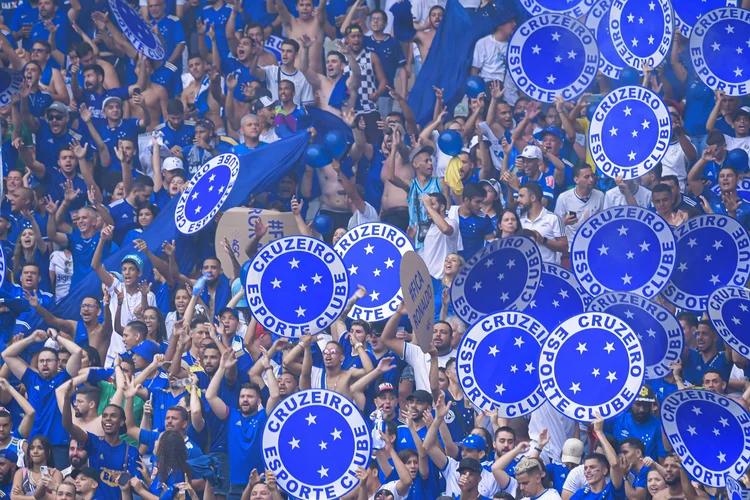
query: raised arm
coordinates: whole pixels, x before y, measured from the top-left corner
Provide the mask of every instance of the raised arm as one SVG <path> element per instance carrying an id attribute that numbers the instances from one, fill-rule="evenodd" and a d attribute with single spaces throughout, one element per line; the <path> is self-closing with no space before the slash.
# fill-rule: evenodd
<path id="1" fill-rule="evenodd" d="M 91 265 L 101 280 L 103 284 L 107 286 L 108 288 L 112 286 L 114 279 L 102 265 L 103 253 L 103 248 L 107 241 L 111 241 L 113 233 L 114 227 L 110 225 L 103 228 L 101 232 L 100 238 L 94 253 L 92 260 Z"/>
<path id="2" fill-rule="evenodd" d="M 26 398 L 19 393 L 6 379 L 0 377 L 0 391 L 10 394 L 13 400 L 15 400 L 24 413 L 24 417 L 19 425 L 17 430 L 19 435 L 28 440 L 34 422 L 36 411 Z"/>
<path id="3" fill-rule="evenodd" d="M 305 34 L 301 38 L 297 39 L 301 46 L 300 63 L 299 69 L 303 74 L 309 83 L 315 88 L 321 88 L 321 75 L 310 69 L 309 62 L 309 49 L 314 43 L 316 39 L 312 38 Z"/>
<path id="4" fill-rule="evenodd" d="M 604 420 L 597 412 L 595 420 L 592 423 L 596 435 L 603 448 L 610 465 L 610 479 L 613 487 L 618 488 L 622 485 L 623 475 L 620 465 L 617 453 L 607 439 L 604 430 Z"/>
<path id="5" fill-rule="evenodd" d="M 206 392 L 206 398 L 212 411 L 219 419 L 224 420 L 229 416 L 229 408 L 218 395 L 219 389 L 227 369 L 233 364 L 237 363 L 233 350 L 226 350 L 221 357 L 219 367 L 216 373 L 212 378 Z"/>
<path id="6" fill-rule="evenodd" d="M 63 404 L 61 411 L 63 428 L 70 434 L 71 438 L 76 440 L 80 446 L 84 446 L 88 438 L 88 433 L 73 423 L 72 418 L 71 404 Z M 71 384 L 67 386 L 64 398 L 65 401 L 70 401 L 75 391 L 75 386 Z"/>

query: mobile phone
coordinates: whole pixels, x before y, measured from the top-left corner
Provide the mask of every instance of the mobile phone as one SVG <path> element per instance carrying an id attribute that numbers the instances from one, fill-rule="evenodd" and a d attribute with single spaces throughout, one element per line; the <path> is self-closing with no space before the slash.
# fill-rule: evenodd
<path id="1" fill-rule="evenodd" d="M 575 218 L 576 216 L 577 218 L 577 213 L 574 211 L 568 211 L 568 215 Z"/>
<path id="2" fill-rule="evenodd" d="M 40 471 L 43 475 L 47 475 L 49 472 L 49 470 L 47 466 L 40 466 Z"/>
<path id="3" fill-rule="evenodd" d="M 602 94 L 592 94 L 588 96 L 585 99 L 586 102 L 593 103 L 600 102 L 603 98 Z"/>
<path id="4" fill-rule="evenodd" d="M 140 95 L 141 93 L 141 89 L 137 87 L 136 86 L 133 90 L 133 95 Z"/>
<path id="5" fill-rule="evenodd" d="M 126 472 L 122 472 L 119 477 L 117 483 L 121 486 L 125 486 L 133 476 L 130 473 Z"/>
<path id="6" fill-rule="evenodd" d="M 32 23 L 23 23 L 22 26 L 22 28 L 26 28 L 31 29 L 33 25 Z"/>

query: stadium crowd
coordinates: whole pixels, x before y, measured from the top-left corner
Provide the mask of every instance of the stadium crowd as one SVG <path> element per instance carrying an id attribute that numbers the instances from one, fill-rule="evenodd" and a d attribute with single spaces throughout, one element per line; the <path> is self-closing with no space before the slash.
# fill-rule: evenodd
<path id="1" fill-rule="evenodd" d="M 459 0 L 471 14 L 498 19 L 494 31 L 476 42 L 470 71 L 486 81 L 486 91 L 448 110 L 436 86 L 433 121 L 421 127 L 407 101 L 416 76 L 428 58 L 446 6 L 441 0 L 412 0 L 414 40 L 400 41 L 393 36 L 392 0 L 355 0 L 141 0 L 135 7 L 161 37 L 167 56 L 158 62 L 139 52 L 114 21 L 106 0 L 8 0 L 1 3 L 0 57 L 5 67 L 23 72 L 21 89 L 0 112 L 4 187 L 0 211 L 0 233 L 8 292 L 15 300 L 0 305 L 0 496 L 21 499 L 287 498 L 261 456 L 262 431 L 269 412 L 288 395 L 307 388 L 327 388 L 346 396 L 385 430 L 374 434 L 375 454 L 348 498 L 364 500 L 519 498 L 580 500 L 717 499 L 723 491 L 693 483 L 662 435 L 658 406 L 668 394 L 692 385 L 728 395 L 748 409 L 747 360 L 724 345 L 711 323 L 693 312 L 678 311 L 686 348 L 672 373 L 643 387 L 631 409 L 614 419 L 579 425 L 545 404 L 526 418 L 505 419 L 492 412 L 477 412 L 463 393 L 456 372 L 456 349 L 467 327 L 454 313 L 449 299 L 452 282 L 466 261 L 490 241 L 522 233 L 535 241 L 545 262 L 569 266 L 569 249 L 579 226 L 608 207 L 632 205 L 654 210 L 674 228 L 703 213 L 729 214 L 750 230 L 750 209 L 738 192 L 750 151 L 750 103 L 704 86 L 689 63 L 687 40 L 677 32 L 668 59 L 657 68 L 646 68 L 641 83 L 659 93 L 669 106 L 673 136 L 664 160 L 642 178 L 626 181 L 598 175 L 586 143 L 588 105 L 618 85 L 603 75 L 578 101 L 543 104 L 520 93 L 506 68 L 507 43 L 521 20 L 513 1 Z M 264 331 L 250 314 L 240 277 L 240 262 L 254 256 L 268 228 L 259 220 L 247 248 L 233 249 L 227 240 L 214 249 L 215 222 L 200 235 L 202 261 L 193 269 L 179 269 L 174 240 L 150 249 L 140 236 L 207 160 L 222 153 L 247 154 L 303 129 L 312 106 L 334 114 L 350 126 L 355 140 L 345 157 L 315 169 L 310 166 L 286 174 L 271 191 L 254 194 L 251 207 L 295 214 L 300 231 L 333 243 L 361 223 L 383 221 L 406 231 L 427 265 L 435 286 L 436 317 L 430 352 L 423 355 L 414 342 L 404 306 L 385 322 L 340 319 L 327 331 L 293 341 Z M 101 280 L 101 292 L 81 300 L 78 318 L 55 317 L 54 308 L 92 272 Z M 454 129 L 462 137 L 462 152 L 452 158 L 437 147 L 439 134 Z M 118 266 L 106 268 L 102 262 L 120 248 L 131 249 Z M 311 221 L 326 214 L 333 226 L 321 236 Z M 360 288 L 350 299 L 349 309 L 368 292 Z M 230 257 L 233 269 L 222 268 L 218 255 Z"/>

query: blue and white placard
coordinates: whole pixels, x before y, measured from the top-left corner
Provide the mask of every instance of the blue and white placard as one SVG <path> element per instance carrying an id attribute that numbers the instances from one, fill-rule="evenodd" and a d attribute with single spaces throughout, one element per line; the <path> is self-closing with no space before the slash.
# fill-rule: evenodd
<path id="1" fill-rule="evenodd" d="M 635 333 L 625 322 L 609 314 L 588 312 L 570 318 L 551 333 L 543 345 L 539 363 L 541 385 L 547 399 L 557 411 L 576 421 L 587 422 L 594 420 L 596 411 L 605 419 L 612 418 L 627 410 L 637 396 L 644 380 L 645 367 L 642 347 Z"/>
<path id="2" fill-rule="evenodd" d="M 548 332 L 539 321 L 523 313 L 505 311 L 495 313 L 482 319 L 476 323 L 465 333 L 456 351 L 458 378 L 464 393 L 475 406 L 482 410 L 496 410 L 501 418 L 512 418 L 529 414 L 546 401 L 539 384 L 538 363 L 541 345 L 548 336 Z"/>
<path id="3" fill-rule="evenodd" d="M 614 179 L 621 175 L 624 180 L 632 180 L 644 175 L 654 168 L 665 156 L 670 143 L 672 123 L 667 106 L 660 96 L 649 89 L 639 86 L 625 86 L 612 91 L 604 97 L 595 110 L 588 132 L 589 146 L 592 157 L 598 171 Z"/>
<path id="4" fill-rule="evenodd" d="M 737 480 L 732 477 L 726 473 L 725 478 L 727 493 L 728 500 L 750 500 L 750 490 L 743 485 Z"/>
<path id="5" fill-rule="evenodd" d="M 533 16 L 541 14 L 561 14 L 568 15 L 577 19 L 582 18 L 587 12 L 595 0 L 522 0 L 521 3 L 525 10 Z"/>
<path id="6" fill-rule="evenodd" d="M 609 16 L 610 36 L 615 47 L 623 61 L 627 65 L 641 71 L 645 62 L 655 68 L 661 64 L 667 56 L 673 40 L 674 14 L 670 0 L 613 0 Z"/>
<path id="7" fill-rule="evenodd" d="M 326 329 L 342 314 L 349 296 L 349 280 L 343 261 L 333 249 L 324 242 L 308 236 L 290 236 L 273 241 L 262 248 L 251 262 L 246 279 L 245 294 L 251 313 L 264 328 L 274 334 L 289 338 L 298 338 L 305 333 L 315 334 Z"/>
<path id="8" fill-rule="evenodd" d="M 726 286 L 717 289 L 708 298 L 708 315 L 714 327 L 726 344 L 745 358 L 750 359 L 750 291 L 747 287 Z"/>
<path id="9" fill-rule="evenodd" d="M 599 63 L 599 52 L 594 35 L 581 23 L 572 17 L 555 14 L 542 14 L 529 19 L 517 28 L 510 40 L 508 50 L 508 69 L 519 90 L 538 101 L 550 103 L 560 94 L 567 101 L 573 100 L 584 93 L 595 80 Z"/>
<path id="10" fill-rule="evenodd" d="M 372 322 L 388 319 L 394 314 L 403 298 L 400 281 L 400 267 L 402 258 L 409 250 L 415 250 L 410 239 L 403 231 L 389 224 L 378 222 L 361 224 L 344 234 L 333 247 L 344 261 L 351 285 L 355 289 L 359 286 L 363 286 L 369 294 L 358 301 L 347 317 Z"/>
<path id="11" fill-rule="evenodd" d="M 668 224 L 656 213 L 637 206 L 623 206 L 611 208 L 596 214 L 585 221 L 575 235 L 570 254 L 571 264 L 575 277 L 592 297 L 610 291 L 624 291 L 639 294 L 647 298 L 655 297 L 666 285 L 675 268 L 676 250 L 675 238 Z"/>
<path id="12" fill-rule="evenodd" d="M 494 312 L 502 310 L 515 311 L 522 311 L 531 303 L 541 280 L 541 254 L 536 244 L 531 239 L 521 236 L 513 236 L 496 240 L 483 248 L 469 259 L 456 276 L 451 287 L 451 301 L 456 315 L 469 325 Z"/>
<path id="13" fill-rule="evenodd" d="M 175 223 L 178 230 L 185 235 L 190 235 L 199 231 L 209 224 L 220 210 L 230 193 L 239 174 L 240 164 L 239 158 L 235 155 L 230 153 L 225 153 L 211 159 L 203 165 L 193 177 L 181 195 L 175 210 Z"/>
<path id="14" fill-rule="evenodd" d="M 575 315 L 585 312 L 587 304 L 591 301 L 591 297 L 575 278 L 571 271 L 559 265 L 542 262 L 542 278 L 533 300 L 524 311 L 542 323 L 547 330 L 551 331 L 558 327 L 563 321 Z"/>
<path id="15" fill-rule="evenodd" d="M 109 0 L 109 6 L 114 18 L 115 23 L 127 38 L 136 50 L 150 59 L 157 61 L 163 60 L 165 56 L 165 50 L 162 42 L 156 34 L 152 31 L 151 27 L 134 8 L 130 6 L 126 0 Z"/>
<path id="16" fill-rule="evenodd" d="M 18 93 L 24 81 L 24 76 L 22 72 L 4 68 L 0 68 L 0 108 L 9 105 L 13 96 Z"/>
<path id="17" fill-rule="evenodd" d="M 367 468 L 371 455 L 372 445 L 369 429 L 366 421 L 353 402 L 336 392 L 322 389 L 309 389 L 292 394 L 279 403 L 269 416 L 263 433 L 262 452 L 266 467 L 275 472 L 277 483 L 281 489 L 298 500 L 317 500 L 323 498 L 341 498 L 354 489 L 358 483 L 356 472 L 359 467 Z"/>
<path id="18" fill-rule="evenodd" d="M 750 178 L 744 177 L 739 180 L 737 187 L 737 194 L 742 200 L 746 202 L 750 202 Z M 717 183 L 715 186 L 711 187 L 711 191 L 718 197 L 721 198 L 721 188 Z"/>
<path id="19" fill-rule="evenodd" d="M 594 33 L 600 53 L 599 66 L 599 71 L 611 79 L 618 79 L 622 70 L 625 65 L 614 46 L 609 30 L 609 12 L 611 5 L 611 0 L 597 0 L 591 8 L 586 16 L 584 23 L 586 27 Z"/>
<path id="20" fill-rule="evenodd" d="M 729 285 L 745 286 L 750 276 L 750 237 L 742 225 L 735 219 L 725 215 L 715 214 L 707 214 L 692 218 L 674 230 L 677 238 L 677 263 L 670 281 L 664 290 L 663 295 L 667 300 L 679 308 L 691 311 L 705 311 L 708 305 L 708 297 L 718 288 Z"/>
<path id="21" fill-rule="evenodd" d="M 660 412 L 663 430 L 672 447 L 681 459 L 683 467 L 692 478 L 705 485 L 717 488 L 725 487 L 725 475 L 728 474 L 736 479 L 743 475 L 750 464 L 750 455 L 744 451 L 750 448 L 750 414 L 736 402 L 722 394 L 700 389 L 687 389 L 675 392 L 666 397 L 662 403 Z"/>
<path id="22" fill-rule="evenodd" d="M 750 56 L 750 11 L 734 7 L 723 7 L 706 13 L 694 24 L 689 41 L 689 52 L 694 69 L 698 76 L 709 88 L 723 90 L 728 96 L 744 96 L 750 93 L 750 69 L 748 63 Z"/>
<path id="23" fill-rule="evenodd" d="M 737 0 L 671 0 L 675 15 L 675 31 L 679 33 L 684 37 L 689 38 L 693 27 L 700 17 L 712 10 L 723 7 L 737 7 Z"/>
<path id="24" fill-rule="evenodd" d="M 607 313 L 617 317 L 629 325 L 639 338 L 644 353 L 646 369 L 646 380 L 652 380 L 663 378 L 671 373 L 670 365 L 680 359 L 684 345 L 684 334 L 681 326 L 675 315 L 661 305 L 637 295 L 625 292 L 612 292 L 595 297 L 589 305 L 588 311 Z"/>

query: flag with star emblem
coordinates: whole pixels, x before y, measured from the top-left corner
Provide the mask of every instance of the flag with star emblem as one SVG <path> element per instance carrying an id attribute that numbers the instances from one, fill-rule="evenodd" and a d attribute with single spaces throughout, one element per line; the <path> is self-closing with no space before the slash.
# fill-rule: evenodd
<path id="1" fill-rule="evenodd" d="M 626 411 L 635 398 L 643 384 L 645 368 L 642 347 L 634 332 L 626 323 L 612 315 L 601 313 L 587 312 L 568 319 L 549 335 L 542 347 L 539 365 L 541 386 L 549 402 L 562 414 L 576 421 L 587 422 L 593 420 L 597 410 L 606 420 Z"/>
<path id="2" fill-rule="evenodd" d="M 674 270 L 676 256 L 674 235 L 670 227 L 660 216 L 641 207 L 614 207 L 598 213 L 586 220 L 576 233 L 571 249 L 571 263 L 575 277 L 592 297 L 610 291 L 623 291 L 635 293 L 650 298 L 658 294 L 666 285 Z"/>
<path id="3" fill-rule="evenodd" d="M 591 154 L 598 171 L 612 178 L 622 176 L 625 181 L 641 177 L 656 167 L 666 154 L 672 131 L 671 119 L 667 106 L 660 96 L 651 90 L 640 86 L 625 86 L 609 92 L 597 106 L 592 117 L 588 133 Z"/>
<path id="4" fill-rule="evenodd" d="M 535 242 L 523 236 L 514 236 L 493 241 L 472 256 L 460 270 L 451 287 L 451 301 L 456 315 L 468 324 L 472 324 L 481 318 L 493 312 L 505 310 L 518 311 L 526 309 L 533 299 L 541 279 L 541 255 Z"/>
<path id="5" fill-rule="evenodd" d="M 618 0 L 612 3 L 609 15 L 610 36 L 615 47 L 625 64 L 640 71 L 646 62 L 654 69 L 663 62 L 672 44 L 674 24 L 674 12 L 670 0 Z"/>
<path id="6" fill-rule="evenodd" d="M 622 70 L 625 65 L 614 46 L 610 33 L 609 26 L 609 13 L 611 5 L 611 0 L 596 0 L 587 14 L 584 23 L 587 28 L 595 35 L 600 54 L 599 69 L 604 75 L 612 79 L 618 79 Z"/>
<path id="7" fill-rule="evenodd" d="M 306 236 L 290 236 L 270 242 L 253 259 L 248 270 L 245 286 L 247 301 L 254 316 L 263 327 L 278 335 L 291 338 L 297 338 L 307 331 L 314 334 L 324 330 L 337 319 L 343 311 L 348 298 L 349 281 L 342 260 L 331 247 L 319 240 Z"/>
<path id="8" fill-rule="evenodd" d="M 584 312 L 591 298 L 586 291 L 576 280 L 572 272 L 557 264 L 542 263 L 542 274 L 541 281 L 532 301 L 524 311 L 539 321 L 549 331 L 558 327 L 562 322 L 570 317 Z"/>
<path id="9" fill-rule="evenodd" d="M 328 498 L 341 498 L 356 487 L 358 482 L 355 476 L 358 467 L 366 468 L 370 459 L 372 444 L 367 422 L 354 404 L 339 393 L 322 389 L 311 389 L 298 392 L 284 399 L 269 416 L 263 434 L 263 456 L 267 467 L 275 470 L 279 487 L 293 497 L 300 494 L 300 483 L 316 491 L 325 491 Z"/>
<path id="10" fill-rule="evenodd" d="M 0 106 L 6 106 L 10 104 L 12 96 L 18 93 L 24 80 L 23 72 L 12 70 L 4 68 L 0 68 Z"/>
<path id="11" fill-rule="evenodd" d="M 594 81 L 599 62 L 599 50 L 594 35 L 581 23 L 575 19 L 554 14 L 542 14 L 529 19 L 518 28 L 510 39 L 508 53 L 508 70 L 519 89 L 537 101 L 552 103 L 559 94 L 567 100 L 573 100 L 582 94 Z"/>
<path id="12" fill-rule="evenodd" d="M 409 251 L 414 249 L 411 239 L 401 230 L 389 224 L 377 222 L 360 225 L 347 232 L 338 241 L 334 247 L 343 260 L 353 289 L 361 286 L 366 289 L 367 295 L 357 301 L 349 314 L 349 318 L 366 320 L 370 322 L 384 320 L 393 315 L 402 299 L 400 266 L 402 257 Z"/>
<path id="13" fill-rule="evenodd" d="M 737 7 L 737 0 L 672 0 L 672 4 L 675 14 L 675 30 L 683 35 L 684 37 L 689 38 L 693 27 L 700 18 L 705 14 L 715 9 L 723 7 Z"/>
<path id="14" fill-rule="evenodd" d="M 706 13 L 695 23 L 702 28 L 692 30 L 689 42 L 691 60 L 696 73 L 709 88 L 715 89 L 720 88 L 729 96 L 743 96 L 750 93 L 750 69 L 747 65 L 750 61 L 750 11 L 735 7 L 722 7 Z"/>
<path id="15" fill-rule="evenodd" d="M 151 59 L 159 61 L 164 59 L 165 53 L 164 47 L 159 37 L 152 31 L 151 27 L 134 8 L 130 6 L 126 0 L 109 0 L 109 6 L 117 25 L 137 51 Z"/>
<path id="16" fill-rule="evenodd" d="M 725 478 L 727 474 L 736 479 L 740 477 L 750 464 L 750 454 L 745 452 L 750 434 L 750 422 L 747 411 L 735 401 L 721 394 L 701 389 L 687 389 L 678 391 L 665 398 L 661 406 L 661 419 L 664 433 L 692 477 L 699 482 L 710 487 L 723 488 L 726 484 Z"/>
<path id="17" fill-rule="evenodd" d="M 746 202 L 750 202 L 750 178 L 742 178 L 739 182 L 737 186 L 737 194 L 742 200 Z M 717 197 L 719 200 L 721 197 L 721 188 L 718 184 L 710 188 L 711 190 Z"/>
<path id="18" fill-rule="evenodd" d="M 527 12 L 533 16 L 544 13 L 561 14 L 572 16 L 577 19 L 585 16 L 591 5 L 590 0 L 529 0 L 521 2 L 522 6 Z"/>
<path id="19" fill-rule="evenodd" d="M 692 311 L 706 311 L 708 304 L 708 297 L 719 287 L 731 285 L 744 287 L 750 276 L 750 238 L 747 232 L 737 220 L 728 216 L 717 214 L 707 214 L 693 218 L 675 229 L 677 240 L 677 256 L 675 270 L 663 294 L 666 299 L 678 307 Z"/>
<path id="20" fill-rule="evenodd" d="M 747 359 L 750 359 L 750 310 L 750 291 L 746 287 L 726 286 L 717 289 L 711 294 L 708 300 L 708 315 L 715 329 L 727 345 Z"/>
<path id="21" fill-rule="evenodd" d="M 645 358 L 647 380 L 661 379 L 671 373 L 670 365 L 680 358 L 684 345 L 684 335 L 680 324 L 675 315 L 661 305 L 637 295 L 623 292 L 613 292 L 597 296 L 589 305 L 588 310 L 610 314 L 617 317 L 629 325 L 636 334 L 643 347 Z"/>
<path id="22" fill-rule="evenodd" d="M 529 414 L 546 401 L 540 386 L 538 368 L 540 346 L 549 333 L 537 320 L 523 313 L 505 311 L 492 314 L 474 324 L 463 336 L 457 350 L 457 369 L 462 389 L 474 406 L 482 410 L 497 410 L 499 417 L 508 418 Z"/>
<path id="23" fill-rule="evenodd" d="M 219 211 L 229 195 L 239 175 L 240 163 L 239 159 L 235 154 L 228 153 L 212 158 L 200 168 L 181 195 L 175 211 L 175 223 L 178 230 L 182 233 L 188 235 L 196 233 L 212 221 L 214 217 Z"/>
<path id="24" fill-rule="evenodd" d="M 742 483 L 728 474 L 725 477 L 727 493 L 728 500 L 750 500 L 750 489 L 746 488 Z"/>

